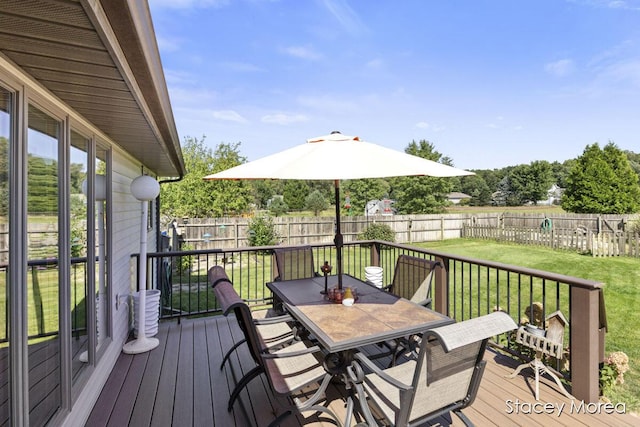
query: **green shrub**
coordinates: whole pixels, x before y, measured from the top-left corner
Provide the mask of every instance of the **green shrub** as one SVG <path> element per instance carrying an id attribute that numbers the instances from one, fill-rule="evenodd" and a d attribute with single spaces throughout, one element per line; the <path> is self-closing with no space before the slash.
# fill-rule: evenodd
<path id="1" fill-rule="evenodd" d="M 627 226 L 627 230 L 630 232 L 638 234 L 640 234 L 640 220 L 636 219 L 628 222 Z"/>
<path id="2" fill-rule="evenodd" d="M 193 255 L 183 255 L 178 258 L 176 262 L 177 264 L 176 266 L 179 274 L 181 275 L 191 269 L 193 261 Z M 191 251 L 195 249 L 192 246 L 188 244 L 183 244 L 181 248 L 182 251 Z"/>
<path id="3" fill-rule="evenodd" d="M 380 240 L 390 242 L 395 242 L 395 233 L 391 227 L 385 224 L 371 223 L 364 231 L 358 235 L 358 240 Z"/>
<path id="4" fill-rule="evenodd" d="M 257 216 L 251 219 L 248 224 L 248 240 L 249 246 L 269 246 L 278 244 L 280 237 L 277 232 L 271 216 L 261 215 L 261 216 Z"/>

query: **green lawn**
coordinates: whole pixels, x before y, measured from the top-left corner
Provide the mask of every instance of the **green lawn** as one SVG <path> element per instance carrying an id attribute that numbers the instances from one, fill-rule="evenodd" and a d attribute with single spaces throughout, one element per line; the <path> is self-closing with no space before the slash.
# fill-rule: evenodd
<path id="1" fill-rule="evenodd" d="M 568 251 L 556 251 L 540 247 L 505 244 L 501 244 L 485 240 L 456 239 L 446 241 L 415 244 L 417 246 L 470 257 L 538 269 L 598 281 L 605 283 L 604 293 L 607 313 L 608 329 L 606 340 L 606 352 L 624 351 L 630 358 L 630 371 L 625 374 L 625 384 L 615 387 L 608 396 L 612 402 L 626 402 L 628 410 L 640 411 L 640 312 L 640 260 L 635 258 L 618 257 L 604 258 L 597 258 Z"/>

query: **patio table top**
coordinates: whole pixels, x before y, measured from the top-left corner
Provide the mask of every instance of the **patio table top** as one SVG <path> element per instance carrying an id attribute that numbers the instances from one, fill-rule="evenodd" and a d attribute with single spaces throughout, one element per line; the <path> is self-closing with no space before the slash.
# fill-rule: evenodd
<path id="1" fill-rule="evenodd" d="M 369 344 L 373 344 L 422 332 L 426 330 L 454 322 L 454 320 L 444 315 L 401 298 L 353 277 L 348 275 L 343 275 L 343 287 L 357 288 L 358 300 L 350 307 L 329 300 L 321 292 L 324 288 L 324 277 L 320 277 L 267 283 L 267 287 L 272 291 L 276 299 L 281 301 L 288 312 L 316 337 L 320 344 L 331 353 L 355 349 Z M 337 280 L 337 276 L 329 276 L 329 287 L 333 286 Z"/>

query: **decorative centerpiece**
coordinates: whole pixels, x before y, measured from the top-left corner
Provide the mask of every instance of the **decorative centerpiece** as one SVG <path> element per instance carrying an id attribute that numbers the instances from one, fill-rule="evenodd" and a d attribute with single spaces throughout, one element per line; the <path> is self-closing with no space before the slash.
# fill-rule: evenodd
<path id="1" fill-rule="evenodd" d="M 350 306 L 354 304 L 355 300 L 351 287 L 347 287 L 344 292 L 344 295 L 342 299 L 342 304 L 346 306 Z"/>
<path id="2" fill-rule="evenodd" d="M 358 300 L 358 294 L 356 288 L 351 288 L 347 287 L 343 289 L 339 289 L 336 285 L 335 287 L 329 288 L 326 297 L 327 300 L 337 304 L 343 303 L 341 304 L 348 306 L 353 305 L 354 302 Z"/>
<path id="3" fill-rule="evenodd" d="M 328 280 L 328 275 L 331 271 L 332 270 L 332 266 L 325 260 L 323 265 L 321 268 L 322 273 L 323 271 L 324 277 L 324 291 L 321 291 L 321 293 L 326 295 L 328 291 L 327 292 Z"/>

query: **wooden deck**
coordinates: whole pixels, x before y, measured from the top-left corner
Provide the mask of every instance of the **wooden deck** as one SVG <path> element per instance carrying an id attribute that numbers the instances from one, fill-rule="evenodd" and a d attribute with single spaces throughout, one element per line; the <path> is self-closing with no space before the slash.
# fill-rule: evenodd
<path id="1" fill-rule="evenodd" d="M 243 335 L 234 319 L 217 316 L 192 320 L 183 320 L 180 325 L 174 321 L 161 323 L 158 336 L 161 345 L 153 351 L 133 356 L 125 354 L 121 355 L 90 416 L 87 426 L 209 426 L 224 427 L 267 426 L 284 407 L 282 401 L 273 396 L 264 377 L 255 378 L 241 395 L 232 412 L 226 412 L 227 401 L 234 382 L 233 371 L 246 372 L 254 366 L 245 346 L 241 346 L 231 364 L 222 371 L 218 368 L 226 350 Z M 536 403 L 533 393 L 533 379 L 521 375 L 512 380 L 504 378 L 517 364 L 512 359 L 488 350 L 485 358 L 489 361 L 478 396 L 473 405 L 463 412 L 478 426 L 640 426 L 640 418 L 631 414 L 584 414 L 572 407 L 571 401 L 558 392 L 553 381 L 542 379 L 540 387 L 541 401 L 565 406 L 561 414 L 556 408 L 545 413 L 532 413 L 531 405 Z M 282 426 L 334 426 L 324 415 L 305 414 L 287 418 Z M 327 396 L 327 403 L 340 417 L 344 418 L 344 387 L 330 387 Z M 433 426 L 462 426 L 462 422 L 454 416 L 442 417 Z"/>

